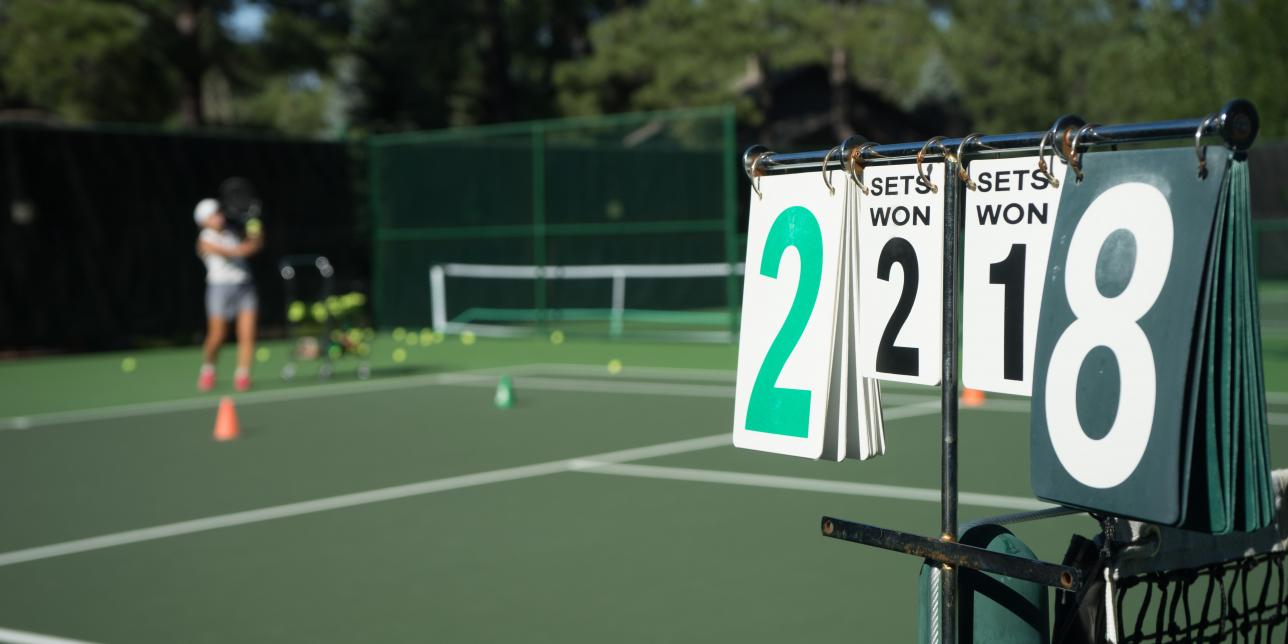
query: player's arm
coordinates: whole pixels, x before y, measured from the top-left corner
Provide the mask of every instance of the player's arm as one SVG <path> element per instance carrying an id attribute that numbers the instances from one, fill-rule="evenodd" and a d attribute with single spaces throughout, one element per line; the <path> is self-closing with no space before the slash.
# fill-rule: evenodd
<path id="1" fill-rule="evenodd" d="M 248 257 L 257 253 L 263 248 L 264 242 L 264 235 L 258 220 L 252 220 L 252 225 L 248 225 L 247 230 L 247 239 L 237 246 L 245 254 L 239 255 L 242 257 Z"/>
<path id="2" fill-rule="evenodd" d="M 248 257 L 258 252 L 262 247 L 262 237 L 256 237 L 244 241 L 231 247 L 202 239 L 198 239 L 197 248 L 198 254 L 210 254 L 233 258 L 241 258 Z"/>

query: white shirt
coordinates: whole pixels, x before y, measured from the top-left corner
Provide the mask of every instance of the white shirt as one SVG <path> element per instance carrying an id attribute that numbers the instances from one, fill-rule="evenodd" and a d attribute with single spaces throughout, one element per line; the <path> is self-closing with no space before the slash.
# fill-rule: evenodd
<path id="1" fill-rule="evenodd" d="M 198 253 L 205 264 L 207 273 L 206 284 L 242 284 L 250 281 L 249 265 L 246 258 L 236 258 L 210 253 L 202 253 Z M 218 231 L 208 228 L 203 228 L 199 236 L 199 241 L 204 241 L 231 250 L 241 242 L 240 238 L 229 230 Z"/>

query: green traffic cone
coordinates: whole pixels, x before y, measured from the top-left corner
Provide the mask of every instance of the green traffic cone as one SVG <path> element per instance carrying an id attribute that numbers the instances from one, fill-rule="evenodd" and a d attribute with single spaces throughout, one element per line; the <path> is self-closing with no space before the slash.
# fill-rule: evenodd
<path id="1" fill-rule="evenodd" d="M 494 404 L 499 409 L 508 409 L 513 406 L 514 400 L 513 388 L 511 378 L 507 374 L 500 377 L 494 398 Z"/>

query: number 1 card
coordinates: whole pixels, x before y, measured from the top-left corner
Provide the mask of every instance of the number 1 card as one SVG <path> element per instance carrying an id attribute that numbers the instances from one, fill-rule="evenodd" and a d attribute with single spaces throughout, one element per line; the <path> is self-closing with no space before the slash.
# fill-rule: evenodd
<path id="1" fill-rule="evenodd" d="M 1032 157 L 1021 158 L 971 161 L 969 168 L 976 189 L 966 191 L 962 287 L 962 380 L 965 387 L 987 391 L 1028 396 L 1031 392 L 1033 357 L 1050 244 L 1062 190 L 1039 171 Z"/>

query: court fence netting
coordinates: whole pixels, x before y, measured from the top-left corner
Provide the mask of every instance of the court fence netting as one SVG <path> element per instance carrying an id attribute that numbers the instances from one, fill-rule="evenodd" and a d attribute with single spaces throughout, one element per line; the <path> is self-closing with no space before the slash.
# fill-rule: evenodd
<path id="1" fill-rule="evenodd" d="M 372 137 L 368 151 L 373 222 L 373 301 L 375 316 L 382 326 L 427 326 L 433 323 L 449 332 L 473 325 L 544 328 L 556 323 L 572 332 L 615 334 L 697 324 L 712 339 L 731 338 L 742 284 L 732 267 L 741 261 L 743 243 L 739 234 L 734 112 L 732 106 L 516 123 Z M 435 311 L 427 272 L 440 265 L 448 296 Z M 718 264 L 683 278 L 659 274 Z M 621 306 L 613 306 L 615 292 L 621 297 L 622 278 L 629 282 Z M 642 265 L 671 267 L 644 271 Z M 464 269 L 466 263 L 492 267 Z"/>

